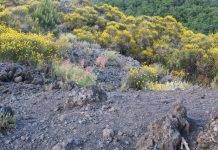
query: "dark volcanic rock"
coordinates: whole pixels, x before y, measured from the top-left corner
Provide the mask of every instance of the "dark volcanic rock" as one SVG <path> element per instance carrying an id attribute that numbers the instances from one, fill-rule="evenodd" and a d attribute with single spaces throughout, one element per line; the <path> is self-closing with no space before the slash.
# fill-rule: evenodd
<path id="1" fill-rule="evenodd" d="M 19 65 L 15 63 L 1 63 L 0 66 L 0 81 L 3 82 L 11 82 L 9 81 L 21 82 L 21 81 L 30 79 L 31 76 L 29 72 L 26 67 Z"/>
<path id="2" fill-rule="evenodd" d="M 182 139 L 185 135 L 189 133 L 189 124 L 187 120 L 187 115 L 186 108 L 182 105 L 179 103 L 175 103 L 172 108 L 171 112 L 169 115 L 158 120 L 148 126 L 148 132 L 143 136 L 140 139 L 137 143 L 136 148 L 138 150 L 173 150 L 180 149 L 181 145 Z"/>
<path id="3" fill-rule="evenodd" d="M 82 148 L 84 141 L 85 140 L 79 139 L 71 138 L 63 142 L 59 143 L 52 147 L 52 150 L 67 150 L 82 149 Z"/>
<path id="4" fill-rule="evenodd" d="M 152 121 L 166 115 L 175 99 L 183 99 L 183 103 L 187 108 L 189 116 L 199 128 L 191 128 L 193 129 L 188 136 L 187 140 L 191 149 L 196 149 L 195 145 L 192 146 L 191 142 L 195 142 L 195 137 L 189 139 L 189 135 L 194 131 L 197 134 L 200 129 L 206 122 L 208 115 L 212 108 L 218 106 L 217 98 L 218 94 L 216 91 L 197 89 L 193 89 L 182 91 L 178 90 L 165 92 L 149 92 L 135 91 L 131 90 L 123 93 L 116 91 L 107 93 L 108 97 L 107 101 L 98 103 L 88 104 L 83 107 L 76 107 L 72 109 L 67 109 L 63 111 L 56 111 L 57 106 L 63 105 L 65 99 L 74 92 L 81 91 L 77 87 L 70 90 L 50 90 L 52 91 L 43 90 L 40 85 L 35 85 L 22 83 L 18 84 L 10 82 L 11 83 L 2 83 L 4 87 L 8 88 L 11 92 L 7 94 L 2 94 L 0 98 L 1 105 L 11 106 L 16 113 L 17 124 L 13 130 L 9 130 L 6 135 L 0 135 L 0 150 L 6 150 L 17 149 L 50 150 L 53 146 L 53 150 L 67 146 L 73 149 L 96 150 L 100 149 L 111 150 L 117 149 L 122 150 L 133 150 L 138 139 L 145 131 L 145 127 Z M 159 138 L 166 137 L 166 133 L 170 136 L 178 133 L 186 138 L 182 132 L 178 131 L 178 126 L 174 127 L 175 123 L 170 125 L 164 124 L 169 120 L 171 121 L 174 119 L 167 117 L 169 119 L 164 122 L 160 123 L 160 130 L 159 127 L 156 134 L 154 131 L 153 135 L 164 134 Z M 179 114 L 186 114 L 184 109 L 177 107 L 174 112 L 182 112 Z M 200 98 L 203 93 L 207 93 L 207 97 L 203 99 Z M 116 111 L 110 112 L 110 108 L 116 108 Z M 183 124 L 187 123 L 180 123 L 180 129 L 183 129 Z M 183 118 L 184 115 L 175 115 L 179 118 Z M 105 130 L 103 135 L 103 130 L 108 126 L 109 131 Z M 74 138 L 70 142 L 66 140 L 70 138 Z M 178 118 L 174 122 L 178 122 Z M 179 143 L 182 139 L 178 139 Z M 166 132 L 161 132 L 163 129 Z M 62 145 L 62 142 L 67 143 Z M 169 115 L 172 116 L 173 112 Z M 174 133 L 169 133 L 171 131 Z"/>
<path id="5" fill-rule="evenodd" d="M 90 103 L 97 102 L 103 102 L 107 100 L 107 95 L 103 90 L 96 86 L 93 86 L 89 88 L 79 88 L 76 90 L 74 89 L 69 95 L 69 96 L 65 102 L 65 108 L 70 108 L 78 106 L 83 106 Z"/>
<path id="6" fill-rule="evenodd" d="M 34 69 L 30 66 L 21 65 L 17 63 L 0 63 L 0 82 L 13 82 L 18 83 L 22 82 L 36 84 L 40 84 L 40 85 L 44 84 L 44 79 L 43 72 L 37 69 Z"/>
<path id="7" fill-rule="evenodd" d="M 217 150 L 218 148 L 218 109 L 216 109 L 211 115 L 208 123 L 205 130 L 199 133 L 197 141 L 198 145 L 197 149 L 200 150 Z"/>

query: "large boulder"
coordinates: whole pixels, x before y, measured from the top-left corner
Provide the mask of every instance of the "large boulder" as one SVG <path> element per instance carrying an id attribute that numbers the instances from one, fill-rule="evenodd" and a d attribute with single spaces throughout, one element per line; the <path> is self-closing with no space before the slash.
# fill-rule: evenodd
<path id="1" fill-rule="evenodd" d="M 21 82 L 25 80 L 27 80 L 31 78 L 31 76 L 26 67 L 20 65 L 15 63 L 1 63 L 0 66 L 0 81 L 3 82 L 15 81 L 16 82 Z"/>
<path id="2" fill-rule="evenodd" d="M 216 109 L 211 115 L 204 131 L 200 132 L 197 139 L 197 150 L 218 150 L 218 109 Z"/>
<path id="3" fill-rule="evenodd" d="M 87 104 L 98 102 L 102 102 L 107 100 L 107 96 L 106 92 L 105 92 L 100 88 L 96 86 L 93 86 L 89 88 L 81 88 L 73 89 L 66 98 L 65 104 L 64 107 L 66 108 L 70 108 L 79 106 L 83 106 Z"/>
<path id="4" fill-rule="evenodd" d="M 166 116 L 152 123 L 148 126 L 148 132 L 142 136 L 139 140 L 136 145 L 136 149 L 139 150 L 175 150 L 180 149 L 184 140 L 184 138 L 189 132 L 189 122 L 188 122 L 186 109 L 182 104 L 177 102 L 173 106 L 171 112 Z"/>
<path id="5" fill-rule="evenodd" d="M 34 69 L 33 67 L 25 65 L 21 65 L 17 63 L 0 63 L 0 82 L 13 82 L 18 83 L 22 82 L 36 84 L 40 84 L 40 85 L 44 84 L 45 80 L 45 74 L 43 71 L 43 70 Z"/>

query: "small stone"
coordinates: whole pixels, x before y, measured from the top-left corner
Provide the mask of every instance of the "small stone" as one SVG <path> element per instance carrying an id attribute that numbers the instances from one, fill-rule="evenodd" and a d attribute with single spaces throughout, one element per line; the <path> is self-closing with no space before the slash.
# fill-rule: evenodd
<path id="1" fill-rule="evenodd" d="M 14 82 L 15 82 L 17 83 L 22 82 L 23 78 L 20 76 L 14 78 Z"/>
<path id="2" fill-rule="evenodd" d="M 67 116 L 66 114 L 63 114 L 59 117 L 58 117 L 61 122 L 65 121 Z"/>
<path id="3" fill-rule="evenodd" d="M 114 107 L 111 107 L 109 110 L 109 112 L 116 112 L 118 110 Z"/>
<path id="4" fill-rule="evenodd" d="M 1 71 L 0 74 L 0 81 L 5 82 L 3 81 L 7 81 L 8 77 L 7 72 L 3 71 Z"/>
<path id="5" fill-rule="evenodd" d="M 102 133 L 103 135 L 103 139 L 107 141 L 111 141 L 113 138 L 115 134 L 113 130 L 109 128 L 105 128 Z"/>
<path id="6" fill-rule="evenodd" d="M 98 143 L 98 147 L 101 148 L 105 147 L 104 146 L 103 142 L 99 141 Z"/>
<path id="7" fill-rule="evenodd" d="M 11 141 L 10 140 L 6 140 L 5 143 L 5 144 L 9 144 Z"/>
<path id="8" fill-rule="evenodd" d="M 86 122 L 86 120 L 84 119 L 80 120 L 77 122 L 80 124 L 85 124 Z"/>
<path id="9" fill-rule="evenodd" d="M 104 105 L 102 107 L 103 112 L 104 111 L 105 111 L 110 108 L 110 106 Z"/>
<path id="10" fill-rule="evenodd" d="M 91 106 L 89 104 L 85 107 L 85 111 L 90 111 L 91 110 Z"/>
<path id="11" fill-rule="evenodd" d="M 64 150 L 63 145 L 60 143 L 56 144 L 55 146 L 53 146 L 51 150 Z"/>
<path id="12" fill-rule="evenodd" d="M 206 95 L 204 93 L 201 97 L 201 99 L 205 99 Z"/>
<path id="13" fill-rule="evenodd" d="M 118 136 L 123 136 L 124 133 L 120 131 L 118 131 Z"/>
<path id="14" fill-rule="evenodd" d="M 125 144 L 128 145 L 131 143 L 128 141 L 124 141 Z"/>
<path id="15" fill-rule="evenodd" d="M 70 138 L 62 144 L 64 149 L 67 150 L 74 149 L 82 146 L 84 142 L 84 140 L 77 138 L 79 139 L 75 138 Z"/>
<path id="16" fill-rule="evenodd" d="M 58 81 L 57 84 L 58 87 L 62 89 L 64 89 L 64 83 L 62 81 Z"/>
<path id="17" fill-rule="evenodd" d="M 28 137 L 26 136 L 21 136 L 21 140 L 26 141 L 24 140 L 28 140 Z"/>
<path id="18" fill-rule="evenodd" d="M 44 134 L 41 134 L 39 137 L 40 140 L 43 140 L 44 138 Z"/>

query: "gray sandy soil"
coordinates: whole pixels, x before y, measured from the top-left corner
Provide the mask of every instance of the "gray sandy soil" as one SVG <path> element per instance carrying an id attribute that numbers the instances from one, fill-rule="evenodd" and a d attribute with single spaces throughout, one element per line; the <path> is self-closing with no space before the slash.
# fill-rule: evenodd
<path id="1" fill-rule="evenodd" d="M 124 92 L 116 91 L 107 93 L 108 97 L 107 101 L 103 102 L 88 104 L 81 107 L 77 107 L 70 109 L 66 109 L 62 107 L 67 97 L 74 89 L 70 91 L 58 90 L 51 90 L 47 91 L 41 86 L 21 83 L 17 84 L 13 83 L 4 83 L 1 85 L 0 100 L 1 105 L 10 106 L 16 112 L 16 128 L 10 130 L 6 133 L 0 135 L 0 150 L 50 150 L 58 143 L 68 141 L 74 141 L 74 145 L 70 149 L 83 149 L 87 150 L 106 149 L 126 149 L 134 149 L 136 142 L 145 131 L 148 124 L 156 119 L 165 115 L 170 109 L 172 103 L 178 100 L 181 100 L 187 109 L 189 118 L 193 122 L 191 135 L 189 138 L 190 146 L 194 149 L 195 144 L 194 142 L 195 136 L 205 125 L 211 111 L 218 106 L 218 92 L 216 91 L 194 87 L 184 91 L 179 90 L 166 92 L 153 92 L 149 91 L 145 92 L 141 91 L 131 91 Z M 106 141 L 104 139 L 102 133 L 105 128 L 111 129 L 114 133 L 112 140 Z"/>

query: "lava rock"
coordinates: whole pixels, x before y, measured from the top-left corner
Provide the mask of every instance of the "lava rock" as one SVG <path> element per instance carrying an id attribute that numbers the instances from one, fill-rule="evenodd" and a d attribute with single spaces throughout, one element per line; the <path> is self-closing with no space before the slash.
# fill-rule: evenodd
<path id="1" fill-rule="evenodd" d="M 108 142 L 112 141 L 113 138 L 115 134 L 113 130 L 107 127 L 108 128 L 105 128 L 102 132 L 103 139 L 104 141 L 108 141 Z"/>
<path id="2" fill-rule="evenodd" d="M 78 148 L 82 148 L 83 146 L 84 140 L 80 139 L 71 138 L 66 141 L 58 143 L 54 146 L 53 145 L 52 150 L 72 150 Z"/>
<path id="3" fill-rule="evenodd" d="M 3 69 L 0 73 L 0 81 L 4 82 L 8 81 L 8 75 L 6 71 L 4 70 Z"/>
<path id="4" fill-rule="evenodd" d="M 180 149 L 183 137 L 187 135 L 189 132 L 189 123 L 187 117 L 187 112 L 185 107 L 180 103 L 175 103 L 172 108 L 170 114 L 152 123 L 148 126 L 148 131 L 145 135 L 141 137 L 137 143 L 136 148 L 138 150 L 147 150 L 151 149 L 166 150 L 173 150 Z"/>
<path id="5" fill-rule="evenodd" d="M 20 81 L 21 83 L 23 79 L 22 76 L 19 76 L 14 78 L 14 82 L 19 83 Z"/>
<path id="6" fill-rule="evenodd" d="M 19 65 L 15 63 L 1 63 L 0 66 L 0 81 L 3 82 L 8 82 L 12 81 L 17 82 L 17 83 L 22 81 L 29 76 L 28 72 L 26 67 Z"/>
<path id="7" fill-rule="evenodd" d="M 208 122 L 204 131 L 200 132 L 197 139 L 197 150 L 214 150 L 218 149 L 218 108 L 214 110 L 211 114 Z"/>
<path id="8" fill-rule="evenodd" d="M 102 102 L 107 100 L 107 94 L 103 90 L 96 86 L 93 86 L 89 88 L 78 88 L 77 90 L 73 90 L 71 94 L 70 92 L 69 98 L 68 96 L 67 99 L 64 104 L 65 108 L 70 108 L 78 106 L 83 106 L 90 103 L 98 102 Z"/>

